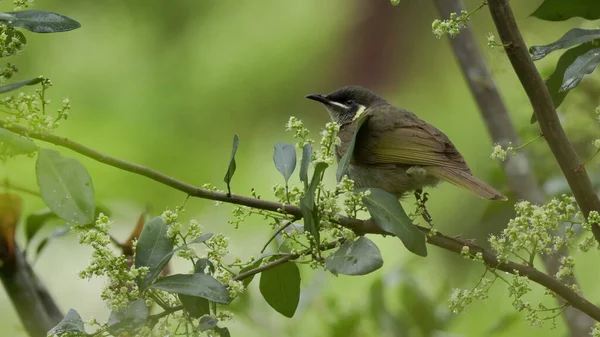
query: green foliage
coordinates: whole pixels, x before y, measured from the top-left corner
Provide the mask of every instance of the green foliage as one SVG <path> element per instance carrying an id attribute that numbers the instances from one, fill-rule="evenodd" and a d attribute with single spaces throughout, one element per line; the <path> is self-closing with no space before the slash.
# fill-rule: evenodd
<path id="1" fill-rule="evenodd" d="M 19 82 L 9 84 L 9 85 L 0 86 L 0 93 L 4 93 L 15 90 L 24 86 L 29 86 L 38 84 L 42 82 L 44 78 L 40 77 L 36 77 L 31 79 Z"/>
<path id="2" fill-rule="evenodd" d="M 363 198 L 364 203 L 375 222 L 380 228 L 397 236 L 403 243 L 408 250 L 420 256 L 427 256 L 427 251 L 424 233 L 419 230 L 405 212 L 402 206 L 395 196 L 383 190 L 375 188 L 371 188 L 370 193 Z M 357 191 L 366 191 L 366 189 L 360 189 Z"/>
<path id="3" fill-rule="evenodd" d="M 131 302 L 128 306 L 117 311 L 112 311 L 107 322 L 107 331 L 115 336 L 134 335 L 145 325 L 149 314 L 149 310 L 144 300 L 139 298 L 138 300 Z"/>
<path id="4" fill-rule="evenodd" d="M 60 14 L 41 10 L 24 10 L 24 11 L 0 13 L 0 22 L 12 26 L 24 28 L 30 31 L 38 33 L 49 33 L 70 31 L 81 27 L 80 23 L 72 19 Z"/>
<path id="5" fill-rule="evenodd" d="M 312 157 L 312 147 L 310 143 L 307 143 L 303 145 L 302 152 L 302 156 L 300 169 L 299 176 L 300 180 L 304 183 L 304 187 L 306 191 L 307 190 L 309 181 L 308 180 L 308 171 L 309 167 Z"/>
<path id="6" fill-rule="evenodd" d="M 590 20 L 595 20 L 600 18 L 600 7 L 596 0 L 571 0 L 567 1 L 561 0 L 545 0 L 531 15 L 540 19 L 550 21 L 563 21 L 575 17 L 581 17 Z"/>
<path id="7" fill-rule="evenodd" d="M 85 167 L 75 159 L 62 157 L 57 151 L 46 149 L 39 149 L 38 158 L 36 165 L 36 172 L 38 184 L 42 198 L 46 204 L 55 214 L 69 223 L 76 224 L 88 224 L 93 223 L 95 214 L 94 191 L 91 179 Z"/>
<path id="8" fill-rule="evenodd" d="M 372 272 L 382 267 L 383 261 L 380 251 L 372 241 L 365 237 L 360 236 L 356 241 L 347 241 L 335 252 L 326 258 L 326 268 L 335 275 L 339 274 L 354 275 L 364 275 Z"/>
<path id="9" fill-rule="evenodd" d="M 50 209 L 45 209 L 40 211 L 32 213 L 27 216 L 25 223 L 25 236 L 26 244 L 28 244 L 31 240 L 37 233 L 48 221 L 53 220 L 58 218 Z"/>
<path id="10" fill-rule="evenodd" d="M 534 61 L 543 58 L 552 52 L 558 50 L 567 48 L 600 38 L 600 29 L 591 30 L 575 28 L 566 33 L 558 40 L 549 44 L 541 46 L 531 46 L 529 50 Z"/>
<path id="11" fill-rule="evenodd" d="M 342 178 L 346 173 L 348 169 L 351 159 L 353 155 L 357 136 L 359 132 L 361 127 L 367 120 L 371 115 L 361 115 L 356 123 L 356 127 L 351 143 L 350 143 L 346 152 L 339 161 L 337 170 L 336 175 L 337 181 L 340 182 Z"/>
<path id="12" fill-rule="evenodd" d="M 319 216 L 317 207 L 315 203 L 315 192 L 322 178 L 322 173 L 328 168 L 328 163 L 320 162 L 316 164 L 311 182 L 303 197 L 300 202 L 300 205 L 304 220 L 304 228 L 311 236 L 314 242 L 317 246 L 320 242 L 319 223 Z"/>
<path id="13" fill-rule="evenodd" d="M 138 283 L 139 287 L 142 291 L 148 287 L 160 273 L 173 255 L 173 240 L 166 235 L 167 231 L 167 226 L 161 217 L 155 217 L 146 223 L 140 236 L 136 247 L 135 264 L 136 268 L 144 267 L 148 267 L 149 271 Z"/>
<path id="14" fill-rule="evenodd" d="M 296 264 L 291 262 L 287 262 L 273 268 L 267 269 L 261 273 L 260 284 L 260 291 L 264 298 L 270 306 L 278 312 L 287 317 L 291 318 L 294 314 L 298 305 L 300 296 L 300 275 L 299 270 Z"/>
<path id="15" fill-rule="evenodd" d="M 229 196 L 231 194 L 230 183 L 235 172 L 236 168 L 235 154 L 236 154 L 238 146 L 239 140 L 239 138 L 237 134 L 235 134 L 233 139 L 233 143 L 231 155 L 227 171 L 224 178 L 224 181 L 227 185 L 228 192 Z"/>
<path id="16" fill-rule="evenodd" d="M 547 88 L 551 95 L 554 106 L 558 108 L 562 103 L 569 92 L 569 90 L 560 90 L 563 82 L 564 75 L 568 67 L 572 65 L 579 56 L 584 54 L 594 48 L 594 43 L 585 43 L 568 50 L 562 54 L 558 61 L 555 69 L 545 82 Z M 535 113 L 532 114 L 531 123 L 536 121 Z"/>
<path id="17" fill-rule="evenodd" d="M 281 173 L 284 178 L 287 185 L 289 179 L 293 173 L 295 169 L 296 165 L 296 155 L 294 145 L 279 142 L 274 145 L 274 152 L 273 159 L 276 169 Z"/>
<path id="18" fill-rule="evenodd" d="M 37 148 L 34 142 L 29 139 L 24 137 L 2 128 L 0 128 L 0 159 L 5 159 L 13 157 L 17 155 L 28 154 L 35 152 Z"/>
<path id="19" fill-rule="evenodd" d="M 566 91 L 572 89 L 580 83 L 584 76 L 592 73 L 600 62 L 600 48 L 595 48 L 578 57 L 566 70 L 564 74 L 563 82 L 560 88 L 560 91 Z"/>
<path id="20" fill-rule="evenodd" d="M 69 310 L 63 319 L 53 328 L 48 332 L 48 335 L 61 335 L 67 333 L 81 333 L 85 334 L 84 322 L 81 317 L 77 311 L 73 309 L 69 309 Z"/>
<path id="21" fill-rule="evenodd" d="M 203 298 L 216 303 L 228 304 L 231 300 L 226 287 L 221 283 L 210 275 L 199 273 L 193 274 L 178 274 L 167 276 L 158 280 L 151 285 L 151 288 L 158 289 L 174 293 Z"/>

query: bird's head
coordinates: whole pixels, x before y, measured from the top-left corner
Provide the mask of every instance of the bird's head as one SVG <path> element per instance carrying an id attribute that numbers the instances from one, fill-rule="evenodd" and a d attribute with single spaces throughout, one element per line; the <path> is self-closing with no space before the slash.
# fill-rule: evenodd
<path id="1" fill-rule="evenodd" d="M 352 122 L 355 117 L 368 109 L 377 105 L 386 104 L 385 100 L 367 89 L 359 86 L 346 86 L 335 91 L 329 94 L 310 94 L 305 97 L 324 104 L 330 115 L 333 121 L 341 125 Z"/>

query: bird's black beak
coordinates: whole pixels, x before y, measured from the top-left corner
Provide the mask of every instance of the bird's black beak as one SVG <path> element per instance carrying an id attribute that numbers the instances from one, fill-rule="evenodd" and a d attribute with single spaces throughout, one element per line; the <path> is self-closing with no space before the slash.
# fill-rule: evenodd
<path id="1" fill-rule="evenodd" d="M 328 105 L 330 102 L 326 95 L 320 94 L 310 94 L 304 97 L 318 102 L 319 102 L 323 104 Z"/>

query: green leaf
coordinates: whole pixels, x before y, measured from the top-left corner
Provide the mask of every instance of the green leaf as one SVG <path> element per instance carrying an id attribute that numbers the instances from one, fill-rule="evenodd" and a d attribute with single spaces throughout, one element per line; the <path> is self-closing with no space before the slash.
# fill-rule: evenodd
<path id="1" fill-rule="evenodd" d="M 0 16 L 0 22 L 11 26 L 24 28 L 30 31 L 38 33 L 48 33 L 69 31 L 81 27 L 79 22 L 63 15 L 52 12 L 37 10 L 25 10 L 23 11 L 2 13 Z"/>
<path id="2" fill-rule="evenodd" d="M 400 0 L 390 0 L 392 6 L 398 6 L 400 4 Z"/>
<path id="3" fill-rule="evenodd" d="M 197 273 L 208 274 L 214 274 L 215 270 L 216 270 L 214 265 L 210 260 L 205 258 L 201 258 L 196 261 L 195 266 L 195 272 Z M 208 269 L 208 273 L 206 271 L 207 267 Z"/>
<path id="4" fill-rule="evenodd" d="M 179 294 L 200 297 L 216 303 L 228 304 L 231 300 L 226 287 L 210 275 L 197 273 L 195 274 L 177 274 L 168 276 L 160 279 L 150 286 L 151 288 L 158 289 Z"/>
<path id="5" fill-rule="evenodd" d="M 211 330 L 217 327 L 218 321 L 215 317 L 205 316 L 200 319 L 198 329 L 202 332 L 209 330 Z"/>
<path id="6" fill-rule="evenodd" d="M 23 154 L 27 154 L 35 152 L 37 148 L 34 142 L 29 139 L 17 134 L 3 128 L 0 128 L 0 157 L 10 157 Z"/>
<path id="7" fill-rule="evenodd" d="M 229 328 L 221 327 L 217 327 L 213 330 L 219 335 L 217 336 L 224 337 L 230 337 L 230 333 L 228 329 Z"/>
<path id="8" fill-rule="evenodd" d="M 177 294 L 184 307 L 187 311 L 191 317 L 197 318 L 210 314 L 209 305 L 209 301 L 203 298 L 181 294 Z"/>
<path id="9" fill-rule="evenodd" d="M 541 46 L 534 46 L 530 47 L 529 51 L 532 55 L 534 61 L 542 58 L 554 51 L 567 48 L 600 38 L 600 29 L 591 30 L 575 28 L 570 30 L 558 40 L 550 44 Z"/>
<path id="10" fill-rule="evenodd" d="M 338 163 L 338 168 L 336 174 L 337 181 L 339 182 L 346 173 L 348 169 L 349 164 L 353 154 L 357 136 L 361 127 L 364 123 L 371 115 L 363 114 L 356 123 L 356 128 L 351 142 L 346 152 L 343 156 Z"/>
<path id="11" fill-rule="evenodd" d="M 278 312 L 290 319 L 294 314 L 298 305 L 300 296 L 300 275 L 299 270 L 296 264 L 291 262 L 287 262 L 273 268 L 267 269 L 261 273 L 259 289 L 263 297 L 270 306 Z"/>
<path id="12" fill-rule="evenodd" d="M 547 88 L 552 98 L 553 104 L 557 108 L 562 104 L 569 91 L 560 91 L 561 84 L 566 70 L 580 55 L 584 54 L 595 47 L 593 43 L 585 43 L 568 50 L 562 54 L 558 61 L 554 71 L 545 82 Z M 531 123 L 535 123 L 537 120 L 534 112 L 531 118 Z"/>
<path id="13" fill-rule="evenodd" d="M 36 165 L 36 170 L 37 180 L 42 198 L 48 207 L 57 215 L 69 223 L 78 224 L 89 224 L 94 222 L 95 209 L 94 198 L 94 191 L 91 179 L 87 171 L 83 165 L 73 158 L 64 158 L 57 151 L 46 149 L 40 149 Z"/>
<path id="14" fill-rule="evenodd" d="M 383 263 L 380 251 L 372 241 L 365 237 L 361 236 L 355 241 L 346 241 L 339 249 L 325 259 L 326 268 L 335 275 L 341 274 L 350 275 L 364 275 L 372 272 L 382 267 Z"/>
<path id="15" fill-rule="evenodd" d="M 42 82 L 45 79 L 42 77 L 38 77 L 19 82 L 17 82 L 2 86 L 0 86 L 0 93 L 4 93 L 12 91 L 24 86 L 28 86 L 35 85 Z"/>
<path id="16" fill-rule="evenodd" d="M 31 240 L 47 222 L 59 218 L 52 211 L 48 209 L 43 209 L 45 210 L 38 211 L 31 214 L 26 218 L 25 225 L 25 236 L 27 245 Z"/>
<path id="17" fill-rule="evenodd" d="M 231 156 L 226 174 L 224 178 L 224 182 L 227 184 L 228 192 L 229 196 L 231 194 L 230 183 L 236 169 L 236 166 L 235 155 L 237 151 L 239 140 L 238 134 L 234 134 L 234 136 Z"/>
<path id="18" fill-rule="evenodd" d="M 320 237 L 318 225 L 319 223 L 318 214 L 315 202 L 315 195 L 316 189 L 321 179 L 322 174 L 329 165 L 323 162 L 320 162 L 316 164 L 311 182 L 303 197 L 300 199 L 300 206 L 304 221 L 304 229 L 310 233 L 314 238 L 317 245 L 320 241 Z"/>
<path id="19" fill-rule="evenodd" d="M 300 179 L 304 184 L 305 191 L 307 188 L 308 190 L 308 170 L 310 163 L 312 159 L 312 147 L 310 143 L 306 143 L 303 147 L 302 157 L 301 161 L 301 165 L 299 175 Z"/>
<path id="20" fill-rule="evenodd" d="M 62 227 L 57 227 L 49 236 L 41 240 L 36 249 L 36 257 L 39 257 L 44 248 L 46 247 L 49 242 L 56 238 L 63 236 L 68 233 L 69 233 L 71 227 L 69 226 L 60 226 Z"/>
<path id="21" fill-rule="evenodd" d="M 384 230 L 397 236 L 403 243 L 408 250 L 420 256 L 427 256 L 427 252 L 424 233 L 419 230 L 412 222 L 406 214 L 401 204 L 395 196 L 381 189 L 375 188 L 370 188 L 371 194 L 363 198 L 363 202 L 377 225 Z M 357 189 L 361 192 L 368 189 Z"/>
<path id="22" fill-rule="evenodd" d="M 597 0 L 545 0 L 531 15 L 540 19 L 550 21 L 563 21 L 573 17 L 581 17 L 590 20 L 595 20 L 600 18 L 600 7 Z"/>
<path id="23" fill-rule="evenodd" d="M 571 89 L 578 85 L 586 74 L 591 74 L 600 62 L 600 48 L 595 48 L 580 56 L 566 69 L 560 91 L 566 91 Z"/>
<path id="24" fill-rule="evenodd" d="M 48 332 L 48 335 L 60 335 L 65 334 L 68 332 L 75 332 L 79 333 L 86 334 L 83 321 L 80 315 L 74 309 L 70 309 L 64 318 L 54 327 Z"/>
<path id="25" fill-rule="evenodd" d="M 162 219 L 162 217 L 156 217 L 151 219 L 145 224 L 137 243 L 135 259 L 135 268 L 148 267 L 149 271 L 144 278 L 140 280 L 139 285 L 141 291 L 145 290 L 158 276 L 169 261 L 173 254 L 173 240 L 167 236 L 167 226 Z"/>
<path id="26" fill-rule="evenodd" d="M 184 246 L 197 243 L 202 243 L 210 239 L 213 235 L 213 233 L 204 233 L 198 237 L 186 243 L 188 244 Z"/>
<path id="27" fill-rule="evenodd" d="M 283 176 L 287 185 L 289 179 L 293 173 L 295 169 L 296 165 L 296 156 L 295 149 L 294 145 L 277 142 L 274 146 L 274 151 L 273 160 L 275 165 L 277 169 Z"/>
<path id="28" fill-rule="evenodd" d="M 115 336 L 128 335 L 135 335 L 145 324 L 149 314 L 149 310 L 144 299 L 139 299 L 133 302 L 132 302 L 126 307 L 118 311 L 112 311 L 107 322 L 107 331 Z"/>

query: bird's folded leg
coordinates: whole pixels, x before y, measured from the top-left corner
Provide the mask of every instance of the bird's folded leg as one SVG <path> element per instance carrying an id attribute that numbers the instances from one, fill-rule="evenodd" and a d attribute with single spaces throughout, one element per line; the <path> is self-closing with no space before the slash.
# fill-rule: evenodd
<path id="1" fill-rule="evenodd" d="M 417 189 L 414 194 L 417 202 L 417 212 L 420 213 L 424 220 L 432 227 L 434 226 L 433 221 L 431 216 L 426 207 L 426 203 L 428 200 L 428 193 L 423 193 L 422 189 Z"/>

